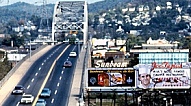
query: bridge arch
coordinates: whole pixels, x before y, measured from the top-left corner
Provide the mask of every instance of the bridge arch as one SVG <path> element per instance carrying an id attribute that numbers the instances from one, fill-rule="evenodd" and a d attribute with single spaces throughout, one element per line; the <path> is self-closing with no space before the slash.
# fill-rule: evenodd
<path id="1" fill-rule="evenodd" d="M 74 36 L 79 39 L 79 40 L 83 42 L 83 44 L 86 44 L 87 40 L 88 32 L 88 17 L 87 2 L 85 1 L 57 1 L 55 5 L 53 14 L 52 31 L 52 38 L 53 42 L 61 40 L 61 41 L 68 40 L 68 38 Z"/>

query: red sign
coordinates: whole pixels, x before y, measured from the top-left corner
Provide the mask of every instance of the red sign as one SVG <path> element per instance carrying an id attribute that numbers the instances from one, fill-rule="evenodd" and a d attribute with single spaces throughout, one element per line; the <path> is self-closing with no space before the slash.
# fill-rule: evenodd
<path id="1" fill-rule="evenodd" d="M 182 68 L 182 64 L 170 64 L 167 62 L 163 62 L 162 64 L 158 64 L 155 62 L 152 63 L 152 68 L 166 68 L 170 69 L 175 68 Z"/>

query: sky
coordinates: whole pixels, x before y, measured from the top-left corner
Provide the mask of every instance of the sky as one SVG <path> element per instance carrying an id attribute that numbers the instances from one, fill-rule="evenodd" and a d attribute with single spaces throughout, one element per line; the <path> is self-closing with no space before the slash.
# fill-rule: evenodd
<path id="1" fill-rule="evenodd" d="M 35 2 L 39 4 L 40 6 L 43 2 L 43 0 L 0 0 L 0 6 L 3 6 L 10 5 L 17 2 L 25 2 L 31 4 L 35 4 Z M 48 5 L 50 3 L 54 4 L 58 1 L 85 1 L 83 0 L 46 0 Z M 87 1 L 88 4 L 94 3 L 100 1 L 104 1 L 102 0 L 84 0 Z"/>

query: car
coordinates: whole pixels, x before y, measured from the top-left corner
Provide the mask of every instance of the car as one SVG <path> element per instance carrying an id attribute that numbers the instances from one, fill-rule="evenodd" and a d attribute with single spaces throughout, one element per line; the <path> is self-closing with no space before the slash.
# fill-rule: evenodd
<path id="1" fill-rule="evenodd" d="M 71 67 L 72 66 L 72 62 L 67 60 L 67 61 L 64 62 L 63 67 Z"/>
<path id="2" fill-rule="evenodd" d="M 75 52 L 70 52 L 69 57 L 76 57 L 77 55 L 77 53 Z"/>
<path id="3" fill-rule="evenodd" d="M 21 99 L 20 102 L 23 103 L 32 103 L 34 100 L 34 96 L 31 94 L 23 94 Z"/>
<path id="4" fill-rule="evenodd" d="M 42 93 L 41 91 L 40 97 L 50 97 L 51 95 L 51 90 L 48 88 L 43 88 Z"/>
<path id="5" fill-rule="evenodd" d="M 46 106 L 47 104 L 45 100 L 46 99 L 39 98 L 37 101 L 35 106 Z"/>
<path id="6" fill-rule="evenodd" d="M 13 94 L 23 94 L 24 93 L 24 89 L 26 89 L 21 85 L 16 85 L 13 90 L 12 93 Z"/>

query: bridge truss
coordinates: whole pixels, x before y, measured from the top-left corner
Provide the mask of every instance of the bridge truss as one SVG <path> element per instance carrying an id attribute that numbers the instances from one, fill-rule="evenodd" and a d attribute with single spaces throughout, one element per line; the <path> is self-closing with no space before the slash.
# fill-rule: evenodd
<path id="1" fill-rule="evenodd" d="M 68 37 L 73 36 L 74 36 L 84 43 L 85 44 L 86 44 L 88 31 L 88 19 L 87 2 L 85 1 L 57 1 L 54 8 L 53 18 L 52 27 L 52 39 L 53 41 L 57 41 L 59 40 L 64 41 L 68 39 Z"/>

